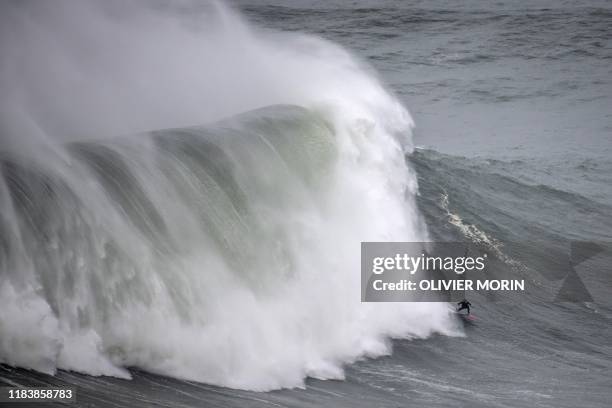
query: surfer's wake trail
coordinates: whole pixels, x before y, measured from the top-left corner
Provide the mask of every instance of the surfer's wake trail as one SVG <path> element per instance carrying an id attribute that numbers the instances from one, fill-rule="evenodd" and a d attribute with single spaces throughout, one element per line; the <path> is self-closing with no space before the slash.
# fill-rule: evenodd
<path id="1" fill-rule="evenodd" d="M 258 31 L 223 6 L 213 5 L 198 12 L 151 8 L 138 2 L 55 2 L 2 5 L 0 39 L 2 49 L 0 154 L 0 362 L 49 373 L 62 369 L 94 375 L 129 377 L 127 366 L 170 376 L 238 388 L 264 390 L 303 385 L 304 377 L 343 378 L 342 365 L 364 356 L 379 356 L 390 352 L 389 337 L 424 337 L 434 332 L 454 333 L 444 304 L 361 304 L 359 298 L 359 241 L 421 241 L 428 238 L 415 204 L 416 178 L 403 159 L 410 149 L 411 120 L 407 111 L 345 50 L 315 37 Z"/>

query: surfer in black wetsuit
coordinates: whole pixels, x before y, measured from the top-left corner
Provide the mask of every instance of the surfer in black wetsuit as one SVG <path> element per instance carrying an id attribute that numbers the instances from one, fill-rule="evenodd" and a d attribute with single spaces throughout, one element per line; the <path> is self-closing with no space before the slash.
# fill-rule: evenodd
<path id="1" fill-rule="evenodd" d="M 467 314 L 470 315 L 470 309 L 471 303 L 465 299 L 464 299 L 460 302 L 458 302 L 458 306 L 457 312 L 458 312 L 464 309 L 467 309 Z"/>

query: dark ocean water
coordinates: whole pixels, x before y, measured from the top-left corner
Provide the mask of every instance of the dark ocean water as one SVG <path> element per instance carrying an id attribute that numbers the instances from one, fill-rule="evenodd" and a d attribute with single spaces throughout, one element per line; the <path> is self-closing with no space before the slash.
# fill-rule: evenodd
<path id="1" fill-rule="evenodd" d="M 348 1 L 239 1 L 235 6 L 259 26 L 280 30 L 312 33 L 343 45 L 370 64 L 390 90 L 408 107 L 416 123 L 415 152 L 406 158 L 418 175 L 420 196 L 416 199 L 434 240 L 468 240 L 497 249 L 503 258 L 500 274 L 525 277 L 535 288 L 531 293 L 493 300 L 476 294 L 471 300 L 477 321 L 462 321 L 466 337 L 435 336 L 421 340 L 394 340 L 392 356 L 358 362 L 347 367 L 345 381 L 306 380 L 306 388 L 257 393 L 187 382 L 135 370 L 131 381 L 59 371 L 55 377 L 6 366 L 0 367 L 0 377 L 7 383 L 77 386 L 79 406 L 130 407 L 322 407 L 609 407 L 612 390 L 612 190 L 612 7 L 607 2 L 544 2 Z M 568 302 L 554 301 L 568 275 L 571 259 L 589 258 L 574 268 L 591 299 Z"/>
<path id="2" fill-rule="evenodd" d="M 273 28 L 311 32 L 345 45 L 373 65 L 388 85 L 407 105 L 417 122 L 416 143 L 447 153 L 459 153 L 470 156 L 480 155 L 557 158 L 578 162 L 591 157 L 610 158 L 612 119 L 609 109 L 612 92 L 610 58 L 612 59 L 609 4 L 602 2 L 443 2 L 394 2 L 246 2 L 242 9 L 253 19 Z"/>

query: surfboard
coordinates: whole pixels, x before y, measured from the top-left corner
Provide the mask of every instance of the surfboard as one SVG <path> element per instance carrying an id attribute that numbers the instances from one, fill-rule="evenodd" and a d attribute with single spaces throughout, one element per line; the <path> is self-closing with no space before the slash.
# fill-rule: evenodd
<path id="1" fill-rule="evenodd" d="M 460 312 L 456 312 L 454 313 L 458 315 L 462 318 L 466 320 L 473 321 L 477 320 L 476 316 L 475 316 L 472 314 L 468 315 Z"/>

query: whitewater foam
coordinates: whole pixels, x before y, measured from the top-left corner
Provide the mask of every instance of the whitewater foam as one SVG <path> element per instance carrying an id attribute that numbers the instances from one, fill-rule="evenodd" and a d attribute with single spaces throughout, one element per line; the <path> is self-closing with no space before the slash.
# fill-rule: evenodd
<path id="1" fill-rule="evenodd" d="M 428 237 L 415 203 L 416 178 L 404 161 L 404 153 L 411 151 L 411 116 L 357 60 L 338 46 L 307 35 L 258 31 L 222 5 L 192 10 L 197 19 L 167 7 L 158 10 L 143 4 L 65 2 L 50 7 L 39 1 L 20 8 L 5 4 L 5 15 L 24 25 L 2 24 L 18 36 L 3 37 L 1 45 L 13 55 L 2 74 L 3 112 L 20 112 L 2 125 L 3 134 L 21 129 L 24 142 L 13 136 L 1 156 L 0 289 L 0 362 L 51 373 L 58 369 L 129 378 L 128 366 L 166 375 L 243 389 L 262 390 L 301 386 L 305 377 L 343 378 L 343 365 L 366 356 L 375 357 L 391 352 L 390 337 L 425 337 L 434 332 L 453 334 L 450 315 L 444 304 L 362 304 L 359 300 L 360 241 L 424 241 Z M 31 52 L 16 53 L 15 37 L 30 46 Z"/>

